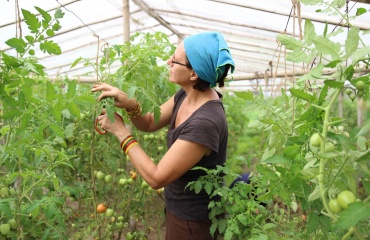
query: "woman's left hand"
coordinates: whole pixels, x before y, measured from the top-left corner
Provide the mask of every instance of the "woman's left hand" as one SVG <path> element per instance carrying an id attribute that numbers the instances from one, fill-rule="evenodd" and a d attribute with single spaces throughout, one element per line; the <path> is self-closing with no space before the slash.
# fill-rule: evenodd
<path id="1" fill-rule="evenodd" d="M 125 124 L 122 117 L 117 113 L 114 114 L 114 122 L 111 122 L 109 118 L 105 109 L 103 109 L 101 114 L 102 115 L 98 116 L 97 121 L 100 126 L 100 128 L 114 135 L 120 139 L 122 135 L 123 136 L 129 135 L 130 133 Z"/>

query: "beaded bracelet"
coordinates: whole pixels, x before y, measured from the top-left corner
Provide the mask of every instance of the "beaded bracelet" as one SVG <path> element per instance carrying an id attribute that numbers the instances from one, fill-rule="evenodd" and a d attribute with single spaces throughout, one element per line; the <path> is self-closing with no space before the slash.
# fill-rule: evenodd
<path id="1" fill-rule="evenodd" d="M 126 155 L 130 149 L 134 146 L 138 144 L 136 139 L 131 135 L 128 136 L 124 139 L 122 140 L 121 145 L 120 143 L 121 148 Z"/>
<path id="2" fill-rule="evenodd" d="M 131 118 L 135 118 L 140 115 L 141 115 L 142 111 L 141 106 L 139 102 L 137 102 L 137 105 L 132 110 L 128 110 L 126 107 L 126 111 L 129 117 Z"/>

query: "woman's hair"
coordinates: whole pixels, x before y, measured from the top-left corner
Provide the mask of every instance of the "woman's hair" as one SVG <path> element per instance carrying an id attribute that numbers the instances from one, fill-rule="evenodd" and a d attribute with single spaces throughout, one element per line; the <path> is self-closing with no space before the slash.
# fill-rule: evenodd
<path id="1" fill-rule="evenodd" d="M 193 86 L 193 89 L 199 90 L 199 91 L 203 92 L 208 89 L 210 88 L 210 82 L 205 81 L 199 78 L 198 79 Z M 226 77 L 231 66 L 230 64 L 226 64 L 225 66 L 225 70 L 221 76 L 221 77 L 218 78 L 217 83 L 219 87 L 224 87 L 224 81 Z"/>

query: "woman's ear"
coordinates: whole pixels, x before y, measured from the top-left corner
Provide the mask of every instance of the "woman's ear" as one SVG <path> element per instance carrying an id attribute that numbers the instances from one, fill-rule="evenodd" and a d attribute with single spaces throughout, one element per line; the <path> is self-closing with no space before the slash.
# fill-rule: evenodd
<path id="1" fill-rule="evenodd" d="M 191 73 L 190 80 L 193 81 L 194 81 L 198 79 L 198 75 L 196 74 L 194 70 L 192 70 Z"/>

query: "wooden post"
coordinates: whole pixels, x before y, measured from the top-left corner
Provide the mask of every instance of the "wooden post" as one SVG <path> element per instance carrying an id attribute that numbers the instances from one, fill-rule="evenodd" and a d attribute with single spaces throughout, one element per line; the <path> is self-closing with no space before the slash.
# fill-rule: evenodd
<path id="1" fill-rule="evenodd" d="M 130 37 L 130 13 L 129 0 L 123 0 L 123 35 L 123 39 L 124 43 L 129 41 Z"/>

